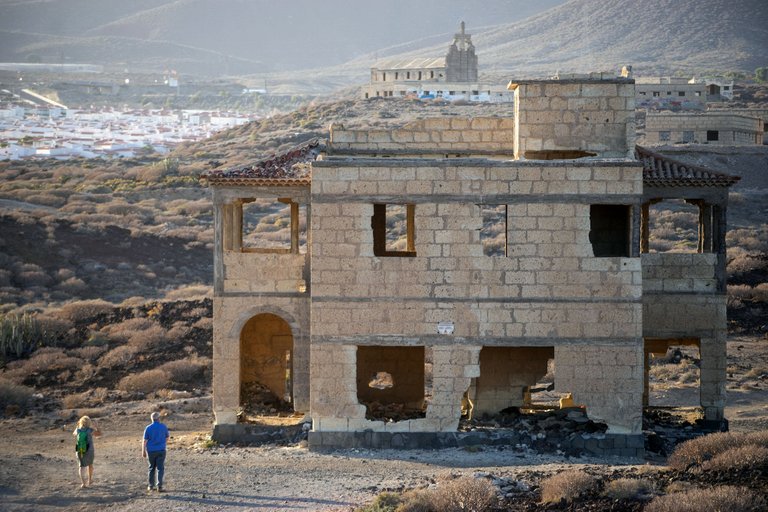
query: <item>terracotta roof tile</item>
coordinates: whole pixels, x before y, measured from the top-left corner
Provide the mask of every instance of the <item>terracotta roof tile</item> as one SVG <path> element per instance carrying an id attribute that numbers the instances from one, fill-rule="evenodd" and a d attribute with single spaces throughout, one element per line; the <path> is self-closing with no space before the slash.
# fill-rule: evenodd
<path id="1" fill-rule="evenodd" d="M 321 139 L 313 139 L 300 145 L 278 154 L 272 154 L 248 166 L 223 170 L 214 170 L 203 172 L 199 179 L 211 185 L 255 186 L 306 186 L 311 184 L 311 164 L 324 147 Z"/>
<path id="2" fill-rule="evenodd" d="M 645 186 L 652 187 L 729 187 L 739 181 L 740 177 L 717 172 L 706 168 L 684 163 L 653 152 L 640 146 L 636 146 L 635 150 L 636 156 L 643 164 L 643 182 Z"/>

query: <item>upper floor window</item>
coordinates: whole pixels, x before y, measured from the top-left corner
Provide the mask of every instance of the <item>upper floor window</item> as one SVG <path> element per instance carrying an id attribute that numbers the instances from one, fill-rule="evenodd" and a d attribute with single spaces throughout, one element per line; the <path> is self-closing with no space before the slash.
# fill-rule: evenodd
<path id="1" fill-rule="evenodd" d="M 719 131 L 715 130 L 708 130 L 706 134 L 707 141 L 718 141 L 719 139 Z"/>
<path id="2" fill-rule="evenodd" d="M 631 240 L 631 207 L 627 205 L 601 205 L 590 205 L 590 226 L 589 239 L 592 245 L 594 257 L 629 257 Z"/>
<path id="3" fill-rule="evenodd" d="M 224 217 L 223 245 L 225 250 L 248 252 L 297 254 L 306 252 L 306 207 L 286 198 L 273 200 L 267 199 L 244 198 L 226 206 L 223 211 Z"/>
<path id="4" fill-rule="evenodd" d="M 507 205 L 480 205 L 482 220 L 482 226 L 480 230 L 480 240 L 483 246 L 483 254 L 487 256 L 507 256 Z"/>
<path id="5" fill-rule="evenodd" d="M 384 257 L 408 257 L 416 255 L 415 246 L 415 204 L 380 204 L 373 204 L 373 215 L 371 219 L 371 225 L 373 233 L 373 251 L 375 256 Z"/>

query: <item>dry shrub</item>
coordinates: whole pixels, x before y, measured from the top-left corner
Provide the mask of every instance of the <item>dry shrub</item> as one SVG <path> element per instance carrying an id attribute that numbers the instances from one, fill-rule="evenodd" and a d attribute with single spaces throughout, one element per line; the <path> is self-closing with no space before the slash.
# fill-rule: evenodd
<path id="1" fill-rule="evenodd" d="M 154 324 L 144 330 L 136 331 L 129 335 L 127 342 L 131 346 L 135 346 L 139 351 L 144 350 L 154 346 L 162 346 L 169 340 L 168 333 L 162 326 Z"/>
<path id="2" fill-rule="evenodd" d="M 653 481 L 646 479 L 620 478 L 607 483 L 604 494 L 612 499 L 627 500 L 638 500 L 648 498 L 654 491 L 654 486 Z"/>
<path id="3" fill-rule="evenodd" d="M 103 355 L 99 360 L 99 366 L 110 369 L 117 367 L 123 367 L 133 360 L 135 356 L 138 352 L 138 348 L 130 345 L 124 345 L 115 348 Z"/>
<path id="4" fill-rule="evenodd" d="M 23 365 L 24 371 L 31 373 L 36 373 L 57 370 L 67 370 L 76 369 L 83 365 L 84 361 L 77 357 L 66 356 L 63 350 L 58 348 L 43 348 L 36 351 Z"/>
<path id="5" fill-rule="evenodd" d="M 192 327 L 201 329 L 208 330 L 212 329 L 212 317 L 202 317 L 192 324 Z"/>
<path id="6" fill-rule="evenodd" d="M 708 461 L 705 461 L 702 465 L 702 469 L 706 470 L 721 471 L 731 471 L 749 468 L 768 467 L 768 447 L 751 444 L 730 449 L 718 454 Z"/>
<path id="7" fill-rule="evenodd" d="M 174 383 L 188 383 L 202 376 L 205 370 L 211 368 L 211 359 L 203 357 L 192 357 L 185 359 L 173 361 L 165 363 L 158 368 L 166 372 Z"/>
<path id="8" fill-rule="evenodd" d="M 758 494 L 744 487 L 726 486 L 720 486 L 704 489 L 695 489 L 654 498 L 644 510 L 648 512 L 719 512 L 727 510 L 729 512 L 756 512 L 765 510 L 765 502 Z"/>
<path id="9" fill-rule="evenodd" d="M 108 348 L 104 346 L 85 346 L 68 351 L 69 355 L 83 359 L 83 360 L 92 361 L 96 359 L 104 353 Z"/>
<path id="10" fill-rule="evenodd" d="M 129 375 L 121 379 L 117 385 L 118 390 L 132 392 L 151 393 L 168 387 L 170 383 L 170 379 L 167 372 L 159 368 L 155 368 L 135 374 Z"/>
<path id="11" fill-rule="evenodd" d="M 497 495 L 495 486 L 489 481 L 481 478 L 465 477 L 460 477 L 456 479 L 443 482 L 432 492 L 432 501 L 434 510 L 444 512 L 479 512 L 490 510 L 497 503 Z"/>
<path id="12" fill-rule="evenodd" d="M 62 400 L 62 407 L 66 409 L 74 409 L 84 407 L 88 406 L 87 405 L 88 392 L 81 393 L 72 394 L 65 396 Z"/>
<path id="13" fill-rule="evenodd" d="M 34 392 L 31 388 L 11 382 L 7 380 L 0 378 L 0 413 L 8 416 L 14 414 L 19 414 L 25 412 Z"/>
<path id="14" fill-rule="evenodd" d="M 75 277 L 71 277 L 59 283 L 56 287 L 59 290 L 71 295 L 75 295 L 87 289 L 87 285 L 82 279 Z"/>
<path id="15" fill-rule="evenodd" d="M 125 320 L 119 323 L 108 326 L 104 329 L 108 337 L 112 340 L 123 342 L 126 342 L 131 336 L 140 331 L 147 330 L 155 324 L 150 320 L 142 317 L 138 317 Z"/>
<path id="16" fill-rule="evenodd" d="M 53 283 L 53 279 L 48 274 L 41 270 L 31 270 L 29 271 L 23 271 L 16 275 L 16 282 L 22 287 L 27 288 L 35 286 L 39 286 L 46 287 Z"/>
<path id="17" fill-rule="evenodd" d="M 191 285 L 172 290 L 165 293 L 165 299 L 173 301 L 180 300 L 186 300 L 203 299 L 212 296 L 212 286 L 199 284 L 197 285 Z"/>
<path id="18" fill-rule="evenodd" d="M 567 470 L 545 479 L 541 483 L 542 503 L 557 503 L 563 500 L 570 502 L 577 498 L 581 495 L 590 491 L 595 487 L 597 479 L 581 470 Z"/>
<path id="19" fill-rule="evenodd" d="M 692 467 L 701 466 L 706 462 L 730 450 L 747 446 L 768 448 L 768 432 L 739 433 L 731 432 L 722 432 L 708 435 L 686 441 L 678 445 L 668 460 L 668 465 L 674 469 L 681 470 L 686 470 Z"/>
<path id="20" fill-rule="evenodd" d="M 394 512 L 437 512 L 434 507 L 432 494 L 434 492 L 423 490 L 413 490 L 405 493 L 401 496 L 401 502 Z"/>
<path id="21" fill-rule="evenodd" d="M 93 319 L 97 316 L 111 312 L 114 307 L 111 303 L 100 299 L 95 299 L 91 300 L 87 300 L 71 302 L 63 306 L 58 312 L 58 317 L 75 322 L 82 322 Z"/>

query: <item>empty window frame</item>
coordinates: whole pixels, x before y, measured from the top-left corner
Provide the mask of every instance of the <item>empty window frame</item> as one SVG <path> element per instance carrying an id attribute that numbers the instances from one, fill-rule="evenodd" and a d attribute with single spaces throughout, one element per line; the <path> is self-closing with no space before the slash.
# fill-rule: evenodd
<path id="1" fill-rule="evenodd" d="M 384 204 L 378 203 L 373 205 L 373 215 L 371 221 L 371 225 L 373 233 L 373 251 L 375 256 L 384 257 L 411 257 L 416 255 L 415 246 L 415 204 Z"/>
<path id="2" fill-rule="evenodd" d="M 718 141 L 719 139 L 719 131 L 715 130 L 708 130 L 706 135 L 707 139 L 705 140 L 710 141 Z"/>
<path id="3" fill-rule="evenodd" d="M 671 132 L 669 131 L 660 131 L 659 134 L 659 140 L 663 142 L 664 141 L 670 141 L 671 137 Z"/>
<path id="4" fill-rule="evenodd" d="M 508 226 L 507 217 L 507 205 L 479 205 L 481 211 L 482 223 L 480 231 L 480 241 L 483 246 L 483 254 L 486 256 L 507 256 L 507 230 Z"/>
<path id="5" fill-rule="evenodd" d="M 687 96 L 686 95 L 685 91 L 678 91 L 678 96 L 683 97 Z"/>
<path id="6" fill-rule="evenodd" d="M 240 212 L 240 248 L 242 252 L 281 253 L 290 253 L 297 254 L 306 252 L 306 207 L 287 199 L 268 200 L 264 199 L 242 199 Z"/>
<path id="7" fill-rule="evenodd" d="M 590 226 L 589 239 L 592 245 L 594 257 L 629 257 L 631 253 L 631 207 L 627 205 L 601 205 L 590 205 Z"/>
<path id="8" fill-rule="evenodd" d="M 425 347 L 421 346 L 412 347 L 394 346 L 358 346 L 356 362 L 356 385 L 358 402 L 366 406 L 366 418 L 370 420 L 389 421 L 399 421 L 424 417 L 426 405 L 426 360 Z"/>
<path id="9" fill-rule="evenodd" d="M 692 131 L 683 131 L 682 134 L 682 138 L 683 142 L 689 143 L 694 142 L 694 132 Z"/>

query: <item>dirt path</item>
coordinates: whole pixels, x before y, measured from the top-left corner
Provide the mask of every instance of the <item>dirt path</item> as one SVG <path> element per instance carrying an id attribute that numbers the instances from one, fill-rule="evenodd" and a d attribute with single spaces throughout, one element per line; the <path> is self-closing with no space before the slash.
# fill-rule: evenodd
<path id="1" fill-rule="evenodd" d="M 0 443 L 0 456 L 5 462 L 0 468 L 0 498 L 4 510 L 109 510 L 130 511 L 161 507 L 168 510 L 348 511 L 368 501 L 380 492 L 427 485 L 446 472 L 465 475 L 485 472 L 507 477 L 539 472 L 551 473 L 569 461 L 561 457 L 524 454 L 512 450 L 492 448 L 475 452 L 454 449 L 434 451 L 384 451 L 350 450 L 324 454 L 312 452 L 302 447 L 218 447 L 202 449 L 194 444 L 210 429 L 210 414 L 171 414 L 166 421 L 172 431 L 166 474 L 166 493 L 146 494 L 145 463 L 140 457 L 140 435 L 147 421 L 148 412 L 105 415 L 98 420 L 105 436 L 96 439 L 95 483 L 86 490 L 79 489 L 72 437 L 73 419 L 53 427 L 51 418 L 4 420 L 1 424 L 10 442 Z M 596 460 L 575 459 L 575 463 L 600 463 Z M 612 464 L 626 464 L 633 461 L 612 460 Z"/>

